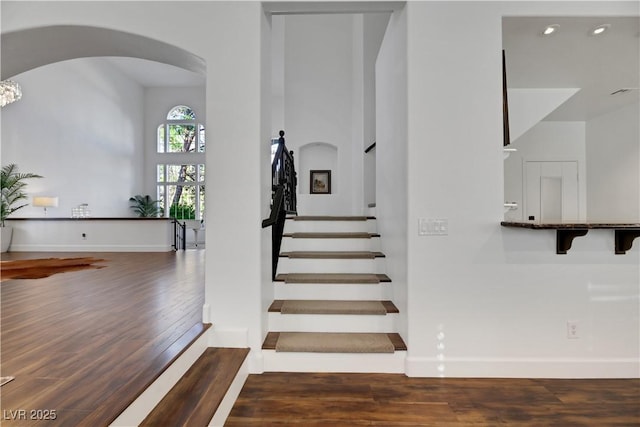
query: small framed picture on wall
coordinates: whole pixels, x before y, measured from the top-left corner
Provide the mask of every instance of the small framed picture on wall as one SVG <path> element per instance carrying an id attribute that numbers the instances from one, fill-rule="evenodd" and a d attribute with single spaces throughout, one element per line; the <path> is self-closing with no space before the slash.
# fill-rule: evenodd
<path id="1" fill-rule="evenodd" d="M 331 194 L 331 170 L 310 170 L 310 194 Z"/>

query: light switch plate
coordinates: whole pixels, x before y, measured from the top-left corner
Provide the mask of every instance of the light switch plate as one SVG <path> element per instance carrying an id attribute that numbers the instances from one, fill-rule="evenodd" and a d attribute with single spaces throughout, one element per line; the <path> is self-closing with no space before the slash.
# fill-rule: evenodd
<path id="1" fill-rule="evenodd" d="M 431 236 L 436 235 L 448 235 L 448 219 L 444 218 L 437 219 L 433 218 L 419 218 L 419 235 Z"/>

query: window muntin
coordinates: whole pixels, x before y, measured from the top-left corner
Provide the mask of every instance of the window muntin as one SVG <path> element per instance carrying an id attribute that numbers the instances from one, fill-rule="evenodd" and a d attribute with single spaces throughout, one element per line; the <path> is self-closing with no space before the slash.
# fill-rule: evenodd
<path id="1" fill-rule="evenodd" d="M 157 131 L 157 153 L 204 153 L 205 149 L 205 129 L 203 125 L 196 122 L 196 118 L 195 114 L 191 108 L 186 106 L 176 106 L 171 109 L 167 116 L 167 121 L 163 124 L 159 125 Z"/>
<path id="2" fill-rule="evenodd" d="M 204 185 L 205 169 L 204 161 L 205 141 L 205 127 L 196 121 L 196 114 L 190 107 L 183 105 L 174 106 L 167 114 L 166 121 L 157 127 L 157 153 L 170 157 L 164 157 L 157 164 L 156 175 L 157 198 L 166 215 L 170 217 L 183 220 L 188 219 L 204 219 L 205 201 L 205 189 Z M 179 163 L 169 160 L 177 153 L 188 155 L 180 158 Z"/>
<path id="3" fill-rule="evenodd" d="M 167 115 L 167 120 L 195 120 L 196 118 L 195 114 L 191 108 L 187 106 L 182 105 L 176 106 L 171 109 Z"/>

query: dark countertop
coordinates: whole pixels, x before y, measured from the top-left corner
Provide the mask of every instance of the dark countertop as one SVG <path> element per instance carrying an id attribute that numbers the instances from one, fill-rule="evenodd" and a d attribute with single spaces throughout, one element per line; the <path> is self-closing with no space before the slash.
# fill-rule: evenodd
<path id="1" fill-rule="evenodd" d="M 75 221 L 90 220 L 143 220 L 149 221 L 166 220 L 173 220 L 173 218 L 159 217 L 87 217 L 83 218 L 61 217 L 32 217 L 28 218 L 24 217 L 20 218 L 18 217 L 16 218 L 7 218 L 6 221 L 20 221 L 27 220 L 50 221 L 60 221 L 71 220 Z"/>
<path id="2" fill-rule="evenodd" d="M 542 224 L 538 223 L 514 222 L 502 221 L 501 226 L 510 227 L 534 229 L 580 229 L 582 230 L 587 229 L 640 229 L 640 223 L 548 223 Z"/>

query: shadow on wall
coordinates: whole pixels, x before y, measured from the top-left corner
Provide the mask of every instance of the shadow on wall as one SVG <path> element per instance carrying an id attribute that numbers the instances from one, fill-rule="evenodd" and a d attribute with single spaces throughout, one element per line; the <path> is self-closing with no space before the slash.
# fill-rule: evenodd
<path id="1" fill-rule="evenodd" d="M 26 29 L 2 34 L 2 59 L 1 75 L 3 80 L 29 70 L 48 64 L 71 59 L 98 56 L 122 56 L 140 58 L 171 65 L 201 74 L 205 73 L 206 65 L 203 59 L 181 48 L 156 40 L 127 32 L 88 26 L 59 25 Z M 47 52 L 47 55 L 24 55 L 23 52 Z M 85 40 L 85 43 L 77 43 L 77 40 Z"/>

